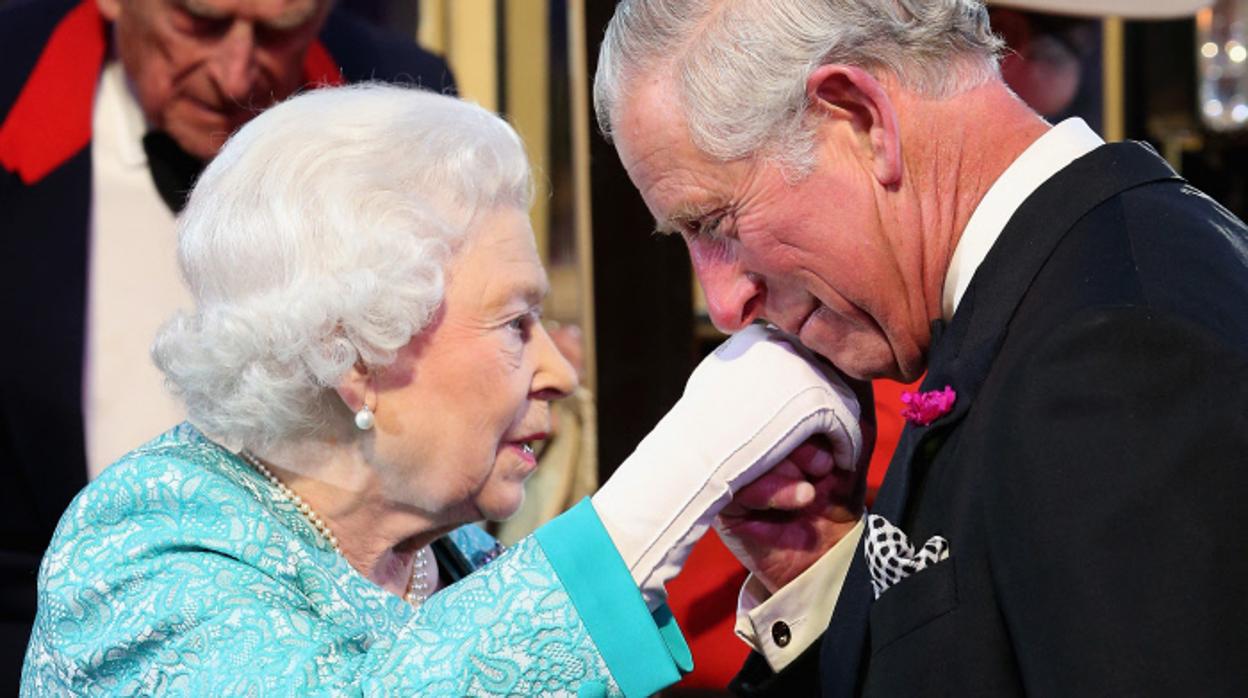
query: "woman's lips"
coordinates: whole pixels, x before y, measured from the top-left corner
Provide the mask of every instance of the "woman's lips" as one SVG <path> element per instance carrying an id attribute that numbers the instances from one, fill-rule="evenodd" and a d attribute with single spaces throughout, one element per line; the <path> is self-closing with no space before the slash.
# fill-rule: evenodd
<path id="1" fill-rule="evenodd" d="M 547 438 L 547 434 L 534 434 L 522 438 L 506 442 L 505 447 L 515 453 L 525 464 L 535 467 L 537 463 L 537 458 L 534 444 Z"/>
<path id="2" fill-rule="evenodd" d="M 536 458 L 535 451 L 530 443 L 521 443 L 519 444 L 511 444 L 510 446 L 517 451 L 524 462 L 534 465 L 536 464 Z"/>

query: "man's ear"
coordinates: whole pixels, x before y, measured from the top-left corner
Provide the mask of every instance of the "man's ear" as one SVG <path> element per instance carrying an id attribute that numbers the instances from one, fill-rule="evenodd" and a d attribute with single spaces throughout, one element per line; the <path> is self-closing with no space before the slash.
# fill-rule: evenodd
<path id="1" fill-rule="evenodd" d="M 874 176 L 885 187 L 899 183 L 902 175 L 900 128 L 892 101 L 879 81 L 864 69 L 845 65 L 823 65 L 814 70 L 807 79 L 806 90 L 809 102 L 832 118 L 844 119 L 849 123 L 872 159 Z"/>
<path id="2" fill-rule="evenodd" d="M 111 22 L 116 22 L 121 10 L 121 4 L 122 0 L 96 0 L 97 7 L 104 18 Z"/>

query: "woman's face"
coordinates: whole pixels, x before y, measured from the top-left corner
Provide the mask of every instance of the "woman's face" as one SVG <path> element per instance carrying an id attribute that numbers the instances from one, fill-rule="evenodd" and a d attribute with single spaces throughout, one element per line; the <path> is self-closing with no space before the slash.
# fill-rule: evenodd
<path id="1" fill-rule="evenodd" d="M 481 217 L 448 269 L 445 302 L 431 324 L 399 352 L 396 362 L 374 373 L 370 382 L 376 397 L 372 460 L 378 465 L 387 497 L 419 509 L 439 524 L 505 519 L 516 512 L 524 500 L 524 483 L 538 466 L 529 445 L 546 438 L 550 429 L 550 402 L 568 395 L 576 386 L 575 372 L 557 349 L 540 321 L 540 304 L 548 289 L 548 280 L 537 253 L 529 220 L 521 210 L 506 207 Z"/>

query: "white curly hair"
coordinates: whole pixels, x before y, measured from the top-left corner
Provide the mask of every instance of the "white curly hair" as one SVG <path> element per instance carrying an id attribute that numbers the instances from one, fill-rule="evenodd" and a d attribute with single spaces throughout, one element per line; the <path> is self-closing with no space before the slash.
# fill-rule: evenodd
<path id="1" fill-rule="evenodd" d="M 340 428 L 350 414 L 331 389 L 358 360 L 371 367 L 385 366 L 432 318 L 443 300 L 445 269 L 476 218 L 505 206 L 527 211 L 532 199 L 531 173 L 519 137 L 502 119 L 474 104 L 422 90 L 374 84 L 308 91 L 269 109 L 236 132 L 198 180 L 179 224 L 179 263 L 197 304 L 193 312 L 175 315 L 160 332 L 151 352 L 194 424 L 229 444 L 257 448 Z"/>
<path id="2" fill-rule="evenodd" d="M 986 8 L 980 0 L 624 0 L 619 3 L 602 42 L 594 86 L 594 102 L 600 129 L 609 139 L 616 107 L 627 99 L 631 81 L 659 70 L 674 77 L 694 144 L 710 156 L 726 161 L 762 153 L 802 170 L 809 168 L 813 133 L 807 118 L 806 77 L 820 65 L 845 64 L 896 76 L 906 87 L 932 97 L 951 96 L 997 75 L 1001 41 L 990 30 Z"/>

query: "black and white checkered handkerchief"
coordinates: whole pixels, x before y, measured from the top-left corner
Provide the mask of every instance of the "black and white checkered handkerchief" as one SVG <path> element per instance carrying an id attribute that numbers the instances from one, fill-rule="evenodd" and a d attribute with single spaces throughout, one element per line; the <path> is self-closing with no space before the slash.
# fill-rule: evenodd
<path id="1" fill-rule="evenodd" d="M 879 598 L 887 589 L 909 576 L 949 557 L 949 545 L 947 540 L 939 536 L 931 537 L 917 553 L 905 533 L 879 515 L 869 515 L 867 537 L 864 548 L 872 580 L 875 598 Z"/>

